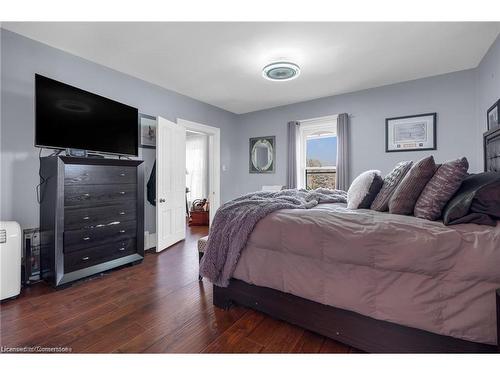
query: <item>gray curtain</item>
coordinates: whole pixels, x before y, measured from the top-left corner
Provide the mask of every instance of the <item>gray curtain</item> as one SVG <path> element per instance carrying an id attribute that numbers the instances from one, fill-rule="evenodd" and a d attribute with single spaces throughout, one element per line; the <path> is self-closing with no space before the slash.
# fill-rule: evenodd
<path id="1" fill-rule="evenodd" d="M 348 173 L 349 169 L 348 154 L 348 114 L 343 113 L 338 115 L 337 120 L 337 157 L 336 180 L 336 188 L 342 190 L 348 190 L 349 184 L 349 178 Z"/>
<path id="2" fill-rule="evenodd" d="M 292 121 L 288 123 L 288 152 L 287 179 L 287 188 L 297 188 L 297 143 L 298 139 L 299 127 L 300 123 L 296 121 Z"/>

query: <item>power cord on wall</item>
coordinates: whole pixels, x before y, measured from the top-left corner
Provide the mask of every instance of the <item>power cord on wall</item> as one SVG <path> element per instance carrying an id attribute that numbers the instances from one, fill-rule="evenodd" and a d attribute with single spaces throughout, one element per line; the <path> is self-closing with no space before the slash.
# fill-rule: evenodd
<path id="1" fill-rule="evenodd" d="M 36 189 L 37 200 L 38 204 L 40 204 L 42 200 L 40 192 L 40 190 L 42 186 L 47 180 L 42 176 L 41 171 L 41 156 L 43 148 L 40 148 L 38 157 L 39 159 L 39 169 L 38 173 L 40 178 L 40 183 L 36 186 L 35 191 Z M 54 156 L 58 155 L 63 151 L 59 149 L 55 151 L 51 154 L 48 156 Z"/>
<path id="2" fill-rule="evenodd" d="M 38 173 L 40 178 L 40 182 L 36 187 L 36 189 L 37 201 L 39 205 L 41 202 L 40 189 L 42 185 L 46 182 L 46 179 L 42 176 L 41 171 L 41 155 L 43 148 L 40 148 L 38 157 L 39 159 L 39 169 Z"/>

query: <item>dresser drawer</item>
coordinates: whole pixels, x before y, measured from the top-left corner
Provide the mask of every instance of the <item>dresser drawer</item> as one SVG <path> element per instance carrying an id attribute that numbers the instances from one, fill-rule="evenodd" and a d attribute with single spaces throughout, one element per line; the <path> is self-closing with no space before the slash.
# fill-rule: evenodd
<path id="1" fill-rule="evenodd" d="M 137 225 L 135 221 L 126 221 L 128 222 L 113 223 L 97 227 L 79 230 L 67 231 L 64 232 L 64 253 L 68 253 L 95 246 L 97 246 L 113 242 L 117 242 L 137 237 Z"/>
<path id="2" fill-rule="evenodd" d="M 119 223 L 129 221 L 136 221 L 136 216 L 137 202 L 133 200 L 118 203 L 93 207 L 66 207 L 64 211 L 64 231 L 86 229 L 104 226 L 114 222 L 118 224 Z"/>
<path id="3" fill-rule="evenodd" d="M 89 267 L 98 264 L 132 254 L 137 252 L 135 239 L 129 239 L 123 241 L 107 244 L 77 251 L 64 255 L 64 272 L 66 273 Z"/>
<path id="4" fill-rule="evenodd" d="M 64 206 L 89 206 L 102 205 L 103 203 L 110 202 L 110 203 L 128 200 L 133 200 L 137 198 L 137 189 L 135 184 L 114 184 L 110 185 L 69 185 L 64 188 Z"/>
<path id="5" fill-rule="evenodd" d="M 67 164 L 65 167 L 65 173 L 64 184 L 67 185 L 103 184 L 136 184 L 137 180 L 137 170 L 135 167 L 123 166 L 107 166 L 91 165 Z"/>

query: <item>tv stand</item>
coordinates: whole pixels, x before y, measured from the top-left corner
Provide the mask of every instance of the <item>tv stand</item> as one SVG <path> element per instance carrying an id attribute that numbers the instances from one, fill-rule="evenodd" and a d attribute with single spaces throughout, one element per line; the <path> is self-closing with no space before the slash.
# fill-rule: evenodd
<path id="1" fill-rule="evenodd" d="M 61 156 L 41 157 L 41 169 L 42 183 L 40 211 L 41 257 L 41 271 L 42 277 L 56 287 L 114 268 L 143 260 L 144 254 L 144 189 L 142 161 L 99 158 L 84 158 Z"/>

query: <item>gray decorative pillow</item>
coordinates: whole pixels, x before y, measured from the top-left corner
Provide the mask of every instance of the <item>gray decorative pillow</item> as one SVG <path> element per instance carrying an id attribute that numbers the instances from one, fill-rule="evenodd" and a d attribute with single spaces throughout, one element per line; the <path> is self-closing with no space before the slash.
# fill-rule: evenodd
<path id="1" fill-rule="evenodd" d="M 383 182 L 380 170 L 370 170 L 362 173 L 354 179 L 347 193 L 347 207 L 350 209 L 356 209 L 369 208 L 382 186 Z"/>
<path id="2" fill-rule="evenodd" d="M 437 168 L 436 167 L 433 156 L 429 156 L 415 163 L 397 187 L 389 202 L 389 212 L 394 214 L 409 215 L 413 214 L 414 207 L 422 191 L 426 185 L 433 176 Z"/>
<path id="3" fill-rule="evenodd" d="M 416 203 L 414 210 L 414 216 L 430 220 L 436 220 L 440 218 L 443 209 L 448 202 L 457 191 L 467 175 L 468 166 L 469 166 L 467 159 L 464 158 L 446 162 L 442 164 L 424 188 Z"/>
<path id="4" fill-rule="evenodd" d="M 387 211 L 390 199 L 395 190 L 410 169 L 413 163 L 412 161 L 402 161 L 396 165 L 394 169 L 384 178 L 383 185 L 381 189 L 377 195 L 370 208 L 377 211 Z"/>

